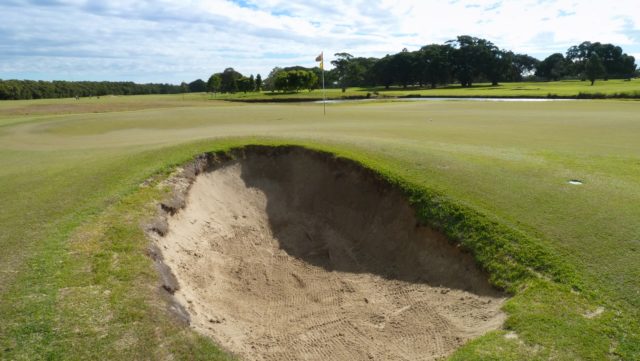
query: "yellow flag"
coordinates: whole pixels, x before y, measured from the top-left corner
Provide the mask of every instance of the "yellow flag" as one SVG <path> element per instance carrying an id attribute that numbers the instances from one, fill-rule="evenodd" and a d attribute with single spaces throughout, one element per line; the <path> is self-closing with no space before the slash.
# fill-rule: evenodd
<path id="1" fill-rule="evenodd" d="M 323 52 L 322 52 L 316 57 L 315 61 L 318 62 L 320 62 L 319 66 L 321 70 L 325 69 L 323 67 Z"/>

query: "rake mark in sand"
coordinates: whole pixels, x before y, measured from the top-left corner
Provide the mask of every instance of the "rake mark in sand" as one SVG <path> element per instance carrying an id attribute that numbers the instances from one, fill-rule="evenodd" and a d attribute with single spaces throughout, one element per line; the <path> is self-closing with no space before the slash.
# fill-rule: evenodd
<path id="1" fill-rule="evenodd" d="M 247 360 L 274 360 L 295 359 L 318 360 L 425 360 L 446 356 L 466 341 L 501 326 L 505 315 L 499 310 L 506 297 L 491 287 L 470 256 L 461 252 L 437 232 L 418 224 L 413 211 L 401 193 L 353 162 L 299 148 L 257 148 L 235 151 L 235 160 L 214 161 L 206 172 L 197 175 L 186 193 L 186 207 L 168 217 L 167 235 L 154 237 L 166 263 L 175 275 L 180 287 L 175 287 L 175 296 L 189 313 L 192 327 L 211 337 L 223 347 Z"/>

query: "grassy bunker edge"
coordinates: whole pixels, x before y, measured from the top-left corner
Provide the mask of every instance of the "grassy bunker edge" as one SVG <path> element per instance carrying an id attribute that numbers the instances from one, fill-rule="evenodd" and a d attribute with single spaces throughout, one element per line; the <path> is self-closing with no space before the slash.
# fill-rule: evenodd
<path id="1" fill-rule="evenodd" d="M 488 273 L 492 284 L 514 296 L 504 307 L 510 316 L 505 324 L 505 330 L 493 332 L 465 345 L 453 355 L 451 359 L 547 359 L 552 356 L 561 359 L 599 359 L 603 357 L 626 358 L 636 352 L 632 342 L 620 344 L 615 340 L 624 338 L 628 331 L 619 323 L 621 316 L 616 317 L 609 313 L 595 321 L 584 316 L 595 308 L 594 304 L 607 303 L 585 289 L 579 276 L 571 266 L 543 246 L 543 242 L 518 230 L 505 225 L 499 221 L 441 193 L 409 181 L 390 170 L 385 164 L 369 159 L 363 154 L 356 154 L 322 144 L 302 143 L 293 144 L 279 141 L 267 141 L 233 145 L 205 153 L 199 156 L 233 159 L 235 153 L 248 149 L 252 151 L 275 151 L 293 148 L 302 148 L 351 163 L 363 168 L 381 181 L 401 191 L 408 199 L 422 224 L 436 229 L 444 233 L 454 245 L 471 254 L 482 269 Z M 589 330 L 592 335 L 584 338 L 584 330 Z"/>

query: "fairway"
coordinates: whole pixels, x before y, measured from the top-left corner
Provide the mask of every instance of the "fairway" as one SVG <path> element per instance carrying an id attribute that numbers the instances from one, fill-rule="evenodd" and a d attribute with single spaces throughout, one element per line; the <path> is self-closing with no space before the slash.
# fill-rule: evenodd
<path id="1" fill-rule="evenodd" d="M 159 277 L 150 258 L 144 229 L 168 191 L 156 185 L 180 166 L 203 152 L 224 151 L 249 144 L 298 145 L 350 158 L 381 174 L 406 193 L 422 221 L 429 222 L 430 211 L 419 207 L 441 203 L 438 216 L 461 226 L 455 229 L 440 224 L 445 231 L 465 239 L 468 229 L 502 235 L 495 243 L 513 245 L 508 255 L 492 254 L 488 243 L 466 245 L 493 283 L 507 289 L 511 297 L 502 306 L 507 319 L 501 328 L 465 344 L 450 357 L 457 360 L 484 359 L 632 360 L 640 358 L 640 118 L 640 101 L 592 100 L 541 102 L 478 102 L 461 100 L 412 102 L 380 101 L 328 104 L 325 117 L 321 103 L 270 104 L 231 103 L 193 94 L 182 96 L 140 96 L 74 100 L 6 101 L 0 104 L 0 270 L 0 359 L 91 359 L 228 359 L 217 346 L 173 317 L 159 289 Z M 537 265 L 528 245 L 546 257 Z M 523 268 L 534 276 L 517 276 L 513 270 Z"/>

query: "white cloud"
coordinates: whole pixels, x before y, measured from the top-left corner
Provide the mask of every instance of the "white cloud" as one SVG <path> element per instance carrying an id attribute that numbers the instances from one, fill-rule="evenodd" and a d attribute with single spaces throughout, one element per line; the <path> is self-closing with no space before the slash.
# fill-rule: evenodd
<path id="1" fill-rule="evenodd" d="M 370 1 L 235 0 L 133 1 L 119 0 L 104 2 L 84 0 L 9 0 L 0 5 L 0 78 L 15 77 L 81 79 L 112 79 L 173 82 L 203 78 L 230 65 L 244 73 L 262 73 L 264 77 L 275 66 L 301 65 L 312 66 L 315 55 L 323 49 L 327 55 L 343 51 L 362 56 L 379 56 L 400 51 L 404 47 L 415 49 L 428 43 L 440 43 L 463 34 L 486 38 L 503 48 L 542 57 L 586 40 L 615 43 L 631 54 L 640 54 L 640 13 L 635 1 L 624 0 L 607 3 L 600 1 L 531 0 L 413 1 L 391 0 Z"/>

